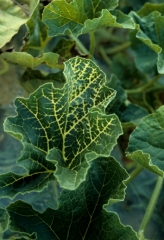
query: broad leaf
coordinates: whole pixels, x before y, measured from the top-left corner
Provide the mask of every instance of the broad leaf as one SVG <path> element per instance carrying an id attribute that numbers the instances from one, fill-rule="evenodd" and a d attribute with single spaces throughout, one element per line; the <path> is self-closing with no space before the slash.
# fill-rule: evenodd
<path id="1" fill-rule="evenodd" d="M 18 5 L 13 3 L 13 1 L 9 0 L 8 1 L 0 0 L 0 21 L 1 25 L 0 32 L 0 48 L 2 47 L 11 40 L 11 39 L 18 31 L 21 25 L 25 24 L 28 20 L 33 12 L 36 6 L 38 5 L 39 1 L 37 0 L 30 0 L 29 3 L 30 9 L 29 7 L 29 12 L 24 11 L 24 9 L 19 3 Z"/>
<path id="2" fill-rule="evenodd" d="M 115 198 L 115 193 L 118 198 L 117 193 L 121 185 L 125 190 L 125 185 L 122 185 L 122 181 L 127 178 L 127 174 L 118 163 L 111 157 L 109 158 L 99 158 L 92 162 L 85 182 L 82 183 L 76 190 L 72 191 L 66 190 L 62 191 L 59 201 L 59 205 L 57 210 L 48 208 L 45 212 L 41 213 L 34 210 L 31 205 L 21 201 L 18 201 L 12 204 L 7 208 L 11 221 L 11 229 L 15 231 L 31 233 L 37 233 L 37 240 L 51 239 L 58 240 L 75 240 L 79 239 L 96 240 L 104 239 L 117 240 L 119 239 L 134 240 L 138 239 L 132 228 L 128 226 L 126 227 L 121 224 L 116 213 L 108 212 L 105 208 L 110 198 Z"/>
<path id="3" fill-rule="evenodd" d="M 55 174 L 59 181 L 62 187 L 70 189 L 76 188 L 85 178 L 89 166 L 89 162 L 98 156 L 109 156 L 111 151 L 116 143 L 117 138 L 122 132 L 119 120 L 115 114 L 105 115 L 105 109 L 115 96 L 115 91 L 106 86 L 106 81 L 105 74 L 90 60 L 77 57 L 71 59 L 65 63 L 65 67 L 64 74 L 66 79 L 66 83 L 62 89 L 54 88 L 52 83 L 44 84 L 37 91 L 30 95 L 29 99 L 18 98 L 15 103 L 18 113 L 16 117 L 8 118 L 5 122 L 5 130 L 17 139 L 21 140 L 24 146 L 22 157 L 19 161 L 29 171 L 34 173 L 49 174 L 55 169 L 51 169 L 45 164 L 54 164 L 57 168 Z M 38 152 L 32 156 L 33 149 Z M 45 156 L 48 161 L 45 162 Z"/>
<path id="4" fill-rule="evenodd" d="M 4 232 L 7 228 L 8 229 L 9 220 L 9 216 L 7 211 L 4 209 L 0 208 L 0 233 Z"/>
<path id="5" fill-rule="evenodd" d="M 112 13 L 108 12 L 115 9 L 118 4 L 118 0 L 102 0 L 104 1 L 93 0 L 87 1 L 89 0 L 80 1 L 82 0 L 74 0 L 69 3 L 65 0 L 55 0 L 45 7 L 43 14 L 43 22 L 49 27 L 48 34 L 50 36 L 65 34 L 71 34 L 75 37 L 81 34 L 90 32 L 102 27 L 109 26 L 121 27 L 126 28 L 134 28 L 135 26 L 134 22 L 132 21 L 130 17 L 126 15 L 119 11 L 115 11 Z"/>
<path id="6" fill-rule="evenodd" d="M 137 24 L 137 30 L 136 37 L 149 47 L 143 47 L 143 45 L 135 42 L 133 47 L 136 53 L 137 58 L 136 62 L 139 67 L 142 71 L 147 71 L 147 72 L 157 64 L 157 69 L 159 73 L 163 74 L 164 72 L 164 42 L 162 37 L 164 33 L 164 29 L 163 24 L 164 20 L 164 16 L 162 16 L 164 12 L 164 4 L 159 5 L 158 7 L 154 5 L 155 6 L 154 8 L 151 4 L 147 4 L 138 14 L 132 11 L 130 15 L 136 23 Z M 157 11 L 158 10 L 162 11 L 161 12 L 161 13 Z M 145 60 L 149 58 L 148 62 Z M 141 64 L 142 61 L 143 67 Z M 144 9 L 149 9 L 147 10 Z"/>
<path id="7" fill-rule="evenodd" d="M 59 62 L 59 55 L 51 52 L 47 53 L 45 53 L 37 57 L 33 57 L 33 56 L 25 52 L 14 52 L 8 53 L 10 52 L 5 52 L 0 55 L 0 58 L 11 63 L 18 64 L 21 66 L 28 68 L 34 68 L 41 64 L 45 64 L 51 68 L 60 68 L 62 67 L 60 63 Z"/>
<path id="8" fill-rule="evenodd" d="M 150 171 L 155 173 L 161 176 L 164 176 L 164 141 L 163 143 L 164 135 L 164 106 L 162 106 L 154 113 L 149 115 L 141 120 L 141 121 L 132 134 L 131 134 L 129 143 L 127 151 L 127 157 L 134 160 Z"/>

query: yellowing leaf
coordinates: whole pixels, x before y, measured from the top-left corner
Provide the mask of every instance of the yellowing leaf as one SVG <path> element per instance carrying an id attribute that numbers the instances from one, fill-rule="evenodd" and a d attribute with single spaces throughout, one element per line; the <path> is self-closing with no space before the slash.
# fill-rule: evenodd
<path id="1" fill-rule="evenodd" d="M 106 79 L 104 73 L 90 60 L 77 57 L 69 60 L 65 63 L 64 75 L 66 79 L 66 83 L 63 88 L 54 88 L 52 83 L 48 83 L 38 88 L 35 92 L 30 95 L 29 99 L 19 98 L 15 102 L 18 114 L 16 117 L 8 118 L 5 123 L 5 130 L 15 137 L 22 141 L 24 148 L 23 153 L 27 152 L 27 155 L 31 156 L 30 151 L 26 151 L 27 146 L 33 148 L 38 149 L 38 157 L 35 156 L 28 158 L 25 153 L 25 159 L 21 159 L 22 165 L 24 160 L 31 167 L 35 163 L 35 171 L 37 171 L 37 167 L 41 166 L 40 159 L 40 155 L 44 154 L 49 163 L 54 164 L 57 168 L 55 174 L 63 188 L 75 189 L 85 178 L 89 166 L 89 162 L 99 156 L 109 156 L 111 151 L 116 143 L 116 139 L 122 132 L 119 120 L 117 116 L 113 114 L 109 115 L 105 115 L 105 109 L 115 96 L 115 91 L 106 86 Z M 49 173 L 50 169 L 45 167 L 44 171 Z"/>
<path id="2" fill-rule="evenodd" d="M 61 68 L 61 64 L 58 63 L 59 59 L 59 55 L 51 52 L 47 53 L 45 53 L 37 57 L 33 57 L 33 56 L 25 52 L 14 52 L 8 53 L 10 52 L 5 52 L 0 55 L 0 58 L 11 63 L 19 64 L 21 66 L 28 68 L 34 68 L 41 64 L 45 64 L 44 63 L 48 66 L 52 68 Z"/>
<path id="3" fill-rule="evenodd" d="M 6 43 L 10 41 L 13 36 L 17 33 L 21 25 L 25 24 L 28 20 L 30 16 L 33 12 L 36 6 L 38 5 L 39 1 L 37 0 L 31 0 L 29 1 L 30 7 L 30 15 L 27 14 L 19 4 L 17 5 L 12 2 L 14 1 L 8 0 L 0 0 L 0 48 L 4 46 Z"/>

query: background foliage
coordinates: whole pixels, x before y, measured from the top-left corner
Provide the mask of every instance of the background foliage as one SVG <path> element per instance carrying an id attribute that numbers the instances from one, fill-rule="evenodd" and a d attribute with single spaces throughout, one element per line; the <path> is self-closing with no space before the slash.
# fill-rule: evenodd
<path id="1" fill-rule="evenodd" d="M 164 109 L 163 105 L 164 71 L 164 6 L 163 1 L 154 0 L 150 1 L 110 0 L 51 0 L 0 0 L 0 91 L 1 95 L 0 104 L 0 206 L 0 238 L 5 239 L 111 239 L 135 239 L 162 239 L 163 233 L 163 191 L 164 151 Z"/>

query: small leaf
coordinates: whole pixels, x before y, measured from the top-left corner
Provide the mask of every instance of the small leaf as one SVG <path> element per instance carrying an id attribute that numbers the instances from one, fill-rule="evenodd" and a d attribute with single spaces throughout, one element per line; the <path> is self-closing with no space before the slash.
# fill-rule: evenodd
<path id="1" fill-rule="evenodd" d="M 59 0 L 57 1 L 53 1 L 44 8 L 43 15 L 43 22 L 49 27 L 48 34 L 50 36 L 54 36 L 64 34 L 71 34 L 75 37 L 79 36 L 78 35 L 94 31 L 99 28 L 107 26 L 111 26 L 127 28 L 135 28 L 135 24 L 130 17 L 124 14 L 119 11 L 114 11 L 112 15 L 109 11 L 113 11 L 118 4 L 117 0 L 106 1 L 108 0 L 99 1 L 97 0 L 83 0 L 85 1 L 77 0 L 72 1 L 69 3 L 64 0 Z M 118 17 L 118 22 L 116 21 Z"/>
<path id="2" fill-rule="evenodd" d="M 33 57 L 33 56 L 25 52 L 14 52 L 8 53 L 10 52 L 5 52 L 0 55 L 0 58 L 5 60 L 11 63 L 14 63 L 27 68 L 34 68 L 41 64 L 45 64 L 51 68 L 61 68 L 60 64 L 59 63 L 59 55 L 51 52 L 47 53 L 45 53 L 37 57 Z"/>
<path id="3" fill-rule="evenodd" d="M 129 144 L 127 150 L 127 157 L 134 160 L 150 171 L 157 174 L 161 176 L 164 176 L 164 145 L 163 141 L 164 137 L 164 106 L 162 106 L 154 113 L 149 115 L 141 120 L 141 121 L 132 134 L 131 133 Z"/>
<path id="4" fill-rule="evenodd" d="M 40 160 L 40 153 L 42 162 L 44 158 L 43 155 L 57 167 L 55 174 L 63 188 L 75 189 L 85 178 L 89 166 L 89 162 L 98 156 L 109 156 L 115 144 L 118 137 L 122 132 L 121 126 L 117 116 L 113 114 L 109 115 L 105 115 L 105 109 L 115 96 L 115 91 L 106 86 L 106 81 L 105 74 L 90 60 L 77 57 L 71 59 L 65 63 L 65 67 L 64 74 L 66 79 L 66 83 L 63 88 L 54 88 L 51 82 L 42 86 L 27 99 L 21 98 L 16 99 L 15 104 L 17 107 L 18 116 L 8 118 L 5 122 L 5 130 L 17 139 L 21 140 L 24 146 L 24 153 L 30 144 L 32 149 L 38 149 L 38 155 L 36 160 L 32 156 L 28 159 L 25 153 L 25 158 L 20 161 L 27 161 L 30 167 L 34 167 L 33 171 L 38 171 L 38 167 L 44 171 L 49 173 L 50 169 L 46 167 L 44 162 L 44 169 Z M 28 149 L 28 154 L 31 154 Z"/>
<path id="5" fill-rule="evenodd" d="M 21 5 L 17 5 L 13 3 L 14 2 L 10 0 L 4 1 L 5 0 L 0 0 L 0 21 L 1 25 L 0 32 L 0 48 L 4 46 L 6 43 L 10 41 L 13 36 L 17 33 L 21 25 L 25 24 L 28 20 L 30 17 L 29 15 L 24 12 L 23 8 L 21 8 Z M 39 1 L 37 0 L 30 0 L 29 3 L 31 7 L 30 8 L 30 15 L 32 14 L 36 6 L 38 5 Z"/>
<path id="6" fill-rule="evenodd" d="M 34 210 L 31 205 L 21 201 L 14 202 L 7 209 L 9 213 L 11 221 L 11 228 L 13 231 L 26 232 L 30 234 L 36 232 L 38 240 L 50 239 L 59 240 L 75 240 L 80 239 L 95 240 L 105 239 L 116 240 L 120 239 L 133 240 L 138 240 L 136 233 L 128 226 L 126 227 L 120 223 L 117 213 L 109 212 L 104 208 L 108 205 L 109 198 L 115 198 L 115 193 L 117 197 L 119 197 L 117 193 L 121 186 L 124 192 L 126 186 L 121 183 L 127 178 L 127 174 L 125 171 L 114 158 L 110 157 L 111 158 L 99 158 L 92 162 L 87 177 L 86 181 L 81 184 L 75 191 L 63 190 L 59 199 L 59 206 L 57 210 L 55 210 L 48 208 L 45 212 L 41 213 Z"/>
<path id="7" fill-rule="evenodd" d="M 9 216 L 8 212 L 4 209 L 0 208 L 0 233 L 1 233 L 8 229 L 9 220 Z"/>

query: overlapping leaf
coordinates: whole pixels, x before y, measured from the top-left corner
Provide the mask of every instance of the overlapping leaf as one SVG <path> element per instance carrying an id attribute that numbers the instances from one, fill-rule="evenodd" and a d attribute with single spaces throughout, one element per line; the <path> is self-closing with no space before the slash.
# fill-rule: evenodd
<path id="1" fill-rule="evenodd" d="M 118 4 L 118 0 L 109 0 L 111 1 L 104 0 L 100 1 L 96 0 L 92 0 L 88 1 L 88 0 L 83 1 L 79 0 L 74 0 L 69 3 L 65 0 L 55 0 L 45 7 L 43 14 L 43 22 L 49 27 L 48 36 L 52 36 L 64 34 L 71 34 L 75 37 L 81 34 L 90 32 L 102 27 L 109 26 L 121 27 L 130 28 L 134 28 L 134 23 L 131 18 L 119 11 L 115 11 L 111 13 L 109 12 L 115 9 Z"/>
<path id="2" fill-rule="evenodd" d="M 55 174 L 59 181 L 62 187 L 72 189 L 76 188 L 85 178 L 89 164 L 88 162 L 99 156 L 108 156 L 116 143 L 116 140 L 122 132 L 120 124 L 117 116 L 113 114 L 109 115 L 105 115 L 105 108 L 115 96 L 115 91 L 105 86 L 106 81 L 104 73 L 90 60 L 77 57 L 66 61 L 64 73 L 66 79 L 66 83 L 62 89 L 54 88 L 51 83 L 45 84 L 38 89 L 37 91 L 30 95 L 29 99 L 19 98 L 15 102 L 18 114 L 16 117 L 8 118 L 5 123 L 5 131 L 22 141 L 24 148 L 21 159 L 19 161 L 30 173 L 36 176 L 41 173 L 49 176 L 54 170 L 55 164 L 57 168 Z M 48 161 L 44 160 L 46 156 Z"/>
<path id="3" fill-rule="evenodd" d="M 74 191 L 64 190 L 59 199 L 59 206 L 57 210 L 48 208 L 45 212 L 41 213 L 34 210 L 31 205 L 21 201 L 18 201 L 12 204 L 7 208 L 11 221 L 11 229 L 16 231 L 30 233 L 37 233 L 37 240 L 44 240 L 48 239 L 61 240 L 75 240 L 79 239 L 96 240 L 104 239 L 115 240 L 121 239 L 132 240 L 137 240 L 138 238 L 132 228 L 128 226 L 126 227 L 121 224 L 116 213 L 110 212 L 104 209 L 110 199 L 111 198 L 115 198 L 122 185 L 122 190 L 126 189 L 124 184 L 123 186 L 121 182 L 127 178 L 127 174 L 118 163 L 112 157 L 108 158 L 99 158 L 92 162 L 85 181 Z M 122 193 L 119 197 L 122 199 Z"/>
<path id="4" fill-rule="evenodd" d="M 141 121 L 132 134 L 131 134 L 129 143 L 127 151 L 127 157 L 134 160 L 150 171 L 155 173 L 161 176 L 164 176 L 164 140 L 163 142 L 164 136 L 164 106 L 162 106 L 154 113 L 142 119 Z"/>
<path id="5" fill-rule="evenodd" d="M 4 209 L 0 208 L 0 233 L 4 232 L 8 227 L 9 220 L 9 216 L 6 210 L 7 209 Z"/>
<path id="6" fill-rule="evenodd" d="M 4 46 L 6 43 L 10 41 L 13 36 L 17 33 L 21 25 L 25 24 L 28 20 L 33 12 L 35 8 L 38 4 L 40 2 L 37 0 L 30 0 L 29 2 L 30 8 L 28 14 L 19 4 L 17 5 L 12 2 L 14 1 L 8 0 L 9 1 L 0 0 L 0 44 L 0 48 Z"/>
<path id="7" fill-rule="evenodd" d="M 24 150 L 20 159 L 19 160 L 19 165 L 23 167 L 27 170 L 27 173 L 21 175 L 10 172 L 5 174 L 0 175 L 0 197 L 2 197 L 6 196 L 12 198 L 18 194 L 21 193 L 29 192 L 34 191 L 42 191 L 47 185 L 50 181 L 55 180 L 54 174 L 53 174 L 55 170 L 55 166 L 51 163 L 46 161 L 45 158 L 46 158 L 46 154 L 42 151 L 37 149 L 36 147 L 27 143 L 25 144 L 24 145 Z"/>
<path id="8" fill-rule="evenodd" d="M 137 13 L 133 12 L 132 11 L 130 15 L 133 19 L 138 25 L 136 33 L 136 37 L 141 41 L 137 41 L 134 39 L 133 47 L 135 51 L 136 57 L 136 63 L 139 69 L 143 71 L 149 72 L 157 64 L 157 69 L 159 73 L 163 74 L 164 72 L 164 43 L 163 39 L 164 29 L 163 25 L 164 19 L 163 12 L 164 14 L 164 4 L 159 5 L 155 5 L 148 3 Z M 139 42 L 142 41 L 143 43 Z"/>

